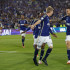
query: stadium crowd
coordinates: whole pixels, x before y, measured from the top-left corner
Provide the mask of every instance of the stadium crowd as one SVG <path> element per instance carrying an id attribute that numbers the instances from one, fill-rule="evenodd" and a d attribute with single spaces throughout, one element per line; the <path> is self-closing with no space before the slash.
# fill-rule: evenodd
<path id="1" fill-rule="evenodd" d="M 20 16 L 21 14 L 25 14 L 26 19 L 36 18 L 38 14 L 37 13 L 45 12 L 45 8 L 49 6 L 49 5 L 53 7 L 54 9 L 54 13 L 52 17 L 52 19 L 59 18 L 60 18 L 65 15 L 65 10 L 67 6 L 70 2 L 70 0 L 0 0 L 0 23 L 4 24 L 3 25 L 4 30 L 5 29 L 10 28 L 15 28 L 15 29 L 19 27 L 17 26 L 18 24 L 19 19 L 20 21 Z"/>

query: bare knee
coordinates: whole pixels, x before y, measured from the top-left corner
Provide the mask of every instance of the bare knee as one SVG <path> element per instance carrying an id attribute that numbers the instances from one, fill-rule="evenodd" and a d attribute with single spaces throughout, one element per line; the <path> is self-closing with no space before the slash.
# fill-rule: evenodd
<path id="1" fill-rule="evenodd" d="M 22 40 L 23 39 L 26 37 L 22 36 Z"/>
<path id="2" fill-rule="evenodd" d="M 52 49 L 53 49 L 53 46 L 48 47 Z"/>
<path id="3" fill-rule="evenodd" d="M 41 49 L 44 49 L 45 47 L 45 43 L 43 43 L 41 47 Z"/>
<path id="4" fill-rule="evenodd" d="M 67 49 L 70 49 L 70 41 L 67 41 L 66 43 Z"/>

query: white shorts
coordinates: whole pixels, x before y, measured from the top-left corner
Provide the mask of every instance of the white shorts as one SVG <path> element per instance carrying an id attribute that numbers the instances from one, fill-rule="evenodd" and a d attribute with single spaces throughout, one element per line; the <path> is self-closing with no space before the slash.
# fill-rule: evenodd
<path id="1" fill-rule="evenodd" d="M 34 43 L 33 45 L 37 45 L 37 38 L 35 38 L 35 35 L 33 35 Z"/>
<path id="2" fill-rule="evenodd" d="M 70 35 L 67 35 L 65 41 L 70 41 Z"/>
<path id="3" fill-rule="evenodd" d="M 50 46 L 54 47 L 53 46 L 52 40 L 50 36 L 41 36 L 38 38 L 37 47 L 39 49 L 41 49 L 42 44 L 45 43 L 49 46 L 47 47 L 52 47 Z"/>
<path id="4" fill-rule="evenodd" d="M 34 45 L 37 45 L 37 41 L 38 42 L 37 38 L 34 38 Z"/>
<path id="5" fill-rule="evenodd" d="M 20 31 L 21 36 L 24 36 L 25 38 L 26 33 L 21 33 L 25 31 L 21 30 Z"/>

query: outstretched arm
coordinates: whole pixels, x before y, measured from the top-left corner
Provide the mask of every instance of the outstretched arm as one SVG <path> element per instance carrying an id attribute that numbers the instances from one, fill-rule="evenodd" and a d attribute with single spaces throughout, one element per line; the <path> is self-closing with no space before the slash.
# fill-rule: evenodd
<path id="1" fill-rule="evenodd" d="M 31 29 L 34 29 L 35 26 L 41 23 L 41 20 L 38 20 L 35 24 L 31 25 Z"/>

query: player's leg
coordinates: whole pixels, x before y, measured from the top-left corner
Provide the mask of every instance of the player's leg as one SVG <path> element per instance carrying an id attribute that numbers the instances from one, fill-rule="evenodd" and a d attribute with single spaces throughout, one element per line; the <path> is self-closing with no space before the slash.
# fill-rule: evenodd
<path id="1" fill-rule="evenodd" d="M 53 44 L 51 39 L 46 39 L 48 40 L 47 44 L 49 48 L 48 49 L 46 52 L 46 53 L 43 59 L 41 60 L 47 65 L 48 65 L 46 60 L 47 58 L 50 54 L 53 48 Z"/>
<path id="2" fill-rule="evenodd" d="M 33 45 L 34 49 L 37 48 L 37 38 L 34 38 L 34 44 Z"/>
<path id="3" fill-rule="evenodd" d="M 34 61 L 34 64 L 38 66 L 37 60 L 36 59 L 39 49 L 41 49 L 41 47 L 43 43 L 43 38 L 41 37 L 38 38 L 37 48 L 35 49 L 33 61 Z"/>
<path id="4" fill-rule="evenodd" d="M 0 28 L 0 36 L 2 34 L 2 30 Z"/>
<path id="5" fill-rule="evenodd" d="M 40 58 L 38 62 L 39 64 L 43 64 L 42 63 L 41 61 L 44 54 L 44 50 L 45 44 L 44 42 L 41 48 Z"/>
<path id="6" fill-rule="evenodd" d="M 39 49 L 36 48 L 34 53 L 34 57 L 33 60 L 35 65 L 38 66 L 37 60 L 36 59 Z"/>
<path id="7" fill-rule="evenodd" d="M 34 43 L 33 46 L 35 50 L 37 47 L 37 38 L 34 38 Z M 38 57 L 38 54 L 37 55 Z"/>
<path id="8" fill-rule="evenodd" d="M 26 32 L 25 34 L 24 31 L 21 30 L 20 32 L 22 37 L 22 45 L 24 49 L 24 44 Z"/>
<path id="9" fill-rule="evenodd" d="M 68 36 L 67 35 L 66 40 L 67 52 L 68 60 L 67 64 L 70 64 L 70 36 Z"/>
<path id="10" fill-rule="evenodd" d="M 22 36 L 22 45 L 24 49 L 24 44 L 25 38 L 26 37 Z"/>
<path id="11" fill-rule="evenodd" d="M 0 36 L 1 34 L 1 28 L 0 30 Z"/>

